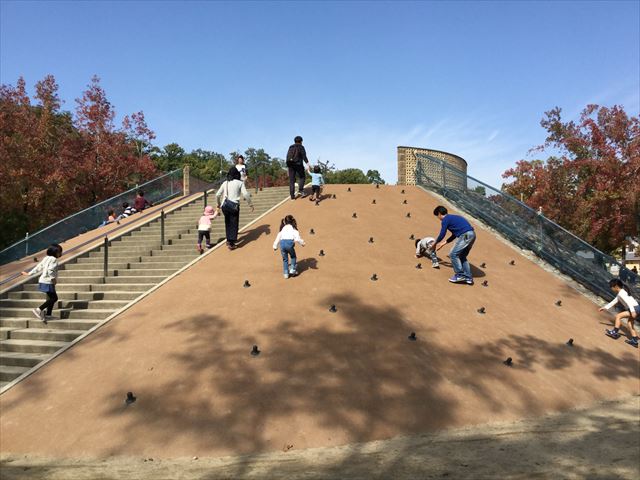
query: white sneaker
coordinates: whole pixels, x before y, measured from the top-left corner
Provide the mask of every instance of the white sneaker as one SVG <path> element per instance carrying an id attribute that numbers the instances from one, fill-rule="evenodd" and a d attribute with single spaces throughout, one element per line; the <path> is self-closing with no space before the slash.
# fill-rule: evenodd
<path id="1" fill-rule="evenodd" d="M 283 275 L 285 279 L 288 279 L 289 278 L 289 274 L 285 274 Z"/>
<path id="2" fill-rule="evenodd" d="M 432 263 L 432 268 L 439 269 L 440 267 L 438 263 Z"/>
<path id="3" fill-rule="evenodd" d="M 39 309 L 41 308 L 36 308 L 32 309 L 32 312 L 37 319 L 43 322 L 45 321 L 45 312 L 41 310 Z"/>

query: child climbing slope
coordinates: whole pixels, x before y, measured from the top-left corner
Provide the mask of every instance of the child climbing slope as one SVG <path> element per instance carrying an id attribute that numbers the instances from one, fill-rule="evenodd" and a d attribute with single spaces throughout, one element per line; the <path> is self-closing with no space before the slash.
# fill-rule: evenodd
<path id="1" fill-rule="evenodd" d="M 288 215 L 281 220 L 280 230 L 274 242 L 273 246 L 274 252 L 280 246 L 283 262 L 283 268 L 284 278 L 287 279 L 291 276 L 295 276 L 298 274 L 297 269 L 297 259 L 294 246 L 296 242 L 302 246 L 306 245 L 304 241 L 300 236 L 295 218 L 290 215 Z M 289 264 L 289 256 L 291 259 L 291 264 Z"/>
<path id="2" fill-rule="evenodd" d="M 610 288 L 617 296 L 609 303 L 598 310 L 601 311 L 608 310 L 613 307 L 618 303 L 626 309 L 616 315 L 614 328 L 605 330 L 605 334 L 617 340 L 621 336 L 619 331 L 622 321 L 626 319 L 628 329 L 632 339 L 624 341 L 637 349 L 638 347 L 638 335 L 634 327 L 634 321 L 637 320 L 640 313 L 640 307 L 637 301 L 630 293 L 627 286 L 619 279 L 612 279 L 609 283 Z"/>

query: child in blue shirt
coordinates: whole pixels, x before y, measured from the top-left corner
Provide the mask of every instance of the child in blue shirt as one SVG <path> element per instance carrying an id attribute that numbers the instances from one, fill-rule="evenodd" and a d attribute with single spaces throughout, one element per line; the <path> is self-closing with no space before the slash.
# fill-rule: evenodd
<path id="1" fill-rule="evenodd" d="M 310 166 L 308 169 L 312 179 L 312 194 L 309 201 L 314 201 L 318 202 L 320 199 L 321 186 L 324 182 L 320 167 L 316 165 L 311 172 Z"/>
<path id="2" fill-rule="evenodd" d="M 439 206 L 434 209 L 434 215 L 438 217 L 441 222 L 441 229 L 440 233 L 436 239 L 436 250 L 440 249 L 445 245 L 457 239 L 456 243 L 450 253 L 450 257 L 454 272 L 454 276 L 448 280 L 452 283 L 464 283 L 470 285 L 474 284 L 470 266 L 467 257 L 476 239 L 475 232 L 473 228 L 465 218 L 457 215 L 448 214 L 447 209 L 443 206 Z M 447 230 L 451 232 L 450 238 L 444 240 Z"/>

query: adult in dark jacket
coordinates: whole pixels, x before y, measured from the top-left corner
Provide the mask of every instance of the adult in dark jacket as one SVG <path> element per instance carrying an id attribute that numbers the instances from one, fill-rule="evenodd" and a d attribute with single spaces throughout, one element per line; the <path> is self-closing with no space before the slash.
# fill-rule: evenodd
<path id="1" fill-rule="evenodd" d="M 296 136 L 294 140 L 294 144 L 289 147 L 286 159 L 288 170 L 290 189 L 290 194 L 291 200 L 295 200 L 295 182 L 297 176 L 298 178 L 299 193 L 304 197 L 305 168 L 303 162 L 307 164 L 309 163 L 304 146 L 302 144 L 303 140 L 301 136 Z"/>

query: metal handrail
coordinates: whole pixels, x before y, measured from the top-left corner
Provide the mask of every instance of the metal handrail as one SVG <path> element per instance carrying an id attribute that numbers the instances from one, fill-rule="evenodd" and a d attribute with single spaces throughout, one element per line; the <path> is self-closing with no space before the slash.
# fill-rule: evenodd
<path id="1" fill-rule="evenodd" d="M 469 181 L 483 187 L 486 191 L 481 196 L 486 202 L 491 202 L 492 208 L 498 208 L 515 221 L 522 222 L 534 229 L 533 218 L 539 229 L 534 230 L 518 229 L 506 224 L 495 225 L 498 231 L 504 234 L 520 247 L 532 249 L 544 260 L 582 283 L 597 294 L 606 298 L 612 298 L 610 290 L 589 272 L 595 265 L 606 270 L 614 266 L 618 268 L 620 277 L 635 284 L 639 277 L 625 267 L 613 257 L 599 250 L 559 225 L 540 214 L 535 210 L 517 199 L 475 178 L 437 158 L 424 154 L 417 153 L 416 180 L 419 185 L 430 186 L 441 189 L 445 197 L 450 199 L 455 203 L 460 202 L 463 208 L 473 210 L 472 214 L 481 218 L 491 210 L 483 204 L 471 203 L 467 205 L 459 195 L 467 195 Z M 442 168 L 444 180 L 443 185 L 436 179 L 424 173 L 423 161 L 431 162 Z M 585 250 L 593 255 L 594 262 L 587 262 L 581 259 L 576 261 L 577 252 Z M 494 195 L 507 201 L 509 205 L 517 207 L 519 211 L 514 211 L 491 200 Z M 447 185 L 445 173 L 449 171 L 464 181 Z M 562 256 L 567 254 L 568 245 L 575 246 L 574 256 L 562 261 Z M 545 242 L 540 246 L 536 246 L 539 241 Z M 493 224 L 489 218 L 489 225 Z M 551 251 L 546 250 L 551 246 Z"/>
<path id="2" fill-rule="evenodd" d="M 131 224 L 120 225 L 109 232 L 109 234 L 130 227 L 132 230 L 123 231 L 114 237 L 110 237 L 106 234 L 100 234 L 64 252 L 62 256 L 68 255 L 104 237 L 106 243 L 116 240 L 128 233 L 143 227 L 160 218 L 166 215 L 165 209 L 192 197 L 188 203 L 196 199 L 200 195 L 205 195 L 210 191 L 218 187 L 219 181 L 209 185 L 212 187 L 204 191 L 195 193 L 188 196 L 175 199 L 163 206 L 160 212 L 156 211 L 150 212 L 143 214 L 140 218 L 149 217 L 146 221 L 141 223 L 135 222 L 131 222 Z M 21 272 L 8 277 L 0 282 L 0 286 L 4 285 L 21 276 Z M 89 252 L 102 247 L 102 244 L 96 244 Z M 160 217 L 152 217 L 160 213 Z M 134 223 L 136 225 L 130 225 Z"/>
<path id="3" fill-rule="evenodd" d="M 39 235 L 48 230 L 81 214 L 94 209 L 99 208 L 112 203 L 114 198 L 129 194 L 141 189 L 152 182 L 156 182 L 164 178 L 175 174 L 181 171 L 181 169 L 177 169 L 148 181 L 131 189 L 113 196 L 96 204 L 74 213 L 47 226 L 29 235 L 28 238 L 32 238 L 37 235 Z M 26 241 L 25 239 L 21 239 L 6 247 L 0 251 L 0 255 L 4 252 Z"/>

